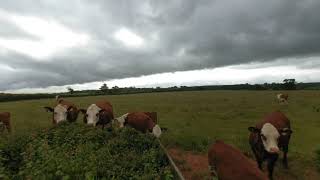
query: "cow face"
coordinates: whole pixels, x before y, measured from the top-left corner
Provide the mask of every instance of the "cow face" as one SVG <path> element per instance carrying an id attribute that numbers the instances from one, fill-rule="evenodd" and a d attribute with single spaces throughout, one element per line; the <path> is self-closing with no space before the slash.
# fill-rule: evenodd
<path id="1" fill-rule="evenodd" d="M 159 138 L 162 133 L 161 129 L 159 125 L 156 125 L 153 127 L 152 134 L 158 138 Z"/>
<path id="2" fill-rule="evenodd" d="M 91 125 L 95 126 L 99 119 L 99 113 L 101 109 L 97 105 L 93 104 L 89 106 L 85 114 L 84 115 L 84 122 L 88 124 L 93 124 Z M 83 113 L 84 113 L 82 109 L 81 111 Z"/>
<path id="3" fill-rule="evenodd" d="M 278 141 L 280 136 L 279 132 L 278 131 L 272 124 L 268 123 L 267 123 L 262 126 L 261 130 L 260 130 L 254 127 L 249 127 L 249 131 L 250 131 L 253 133 L 257 133 L 259 138 L 261 138 L 262 143 L 265 150 L 270 153 L 275 154 L 279 153 Z"/>
<path id="4" fill-rule="evenodd" d="M 129 113 L 127 113 L 115 119 L 119 124 L 120 129 L 121 128 L 124 127 L 125 121 Z"/>
<path id="5" fill-rule="evenodd" d="M 43 107 L 49 112 L 53 112 L 53 119 L 54 123 L 58 123 L 62 121 L 65 121 L 67 118 L 67 107 L 60 104 L 57 105 L 57 106 L 53 108 L 49 107 Z"/>
<path id="6" fill-rule="evenodd" d="M 44 107 L 47 111 L 48 112 L 53 112 L 53 123 L 59 123 L 59 122 L 67 120 L 71 122 L 76 120 L 78 116 L 79 111 L 76 108 L 72 107 L 66 108 L 68 107 L 60 104 L 57 105 L 57 106 L 53 108 L 49 107 Z"/>

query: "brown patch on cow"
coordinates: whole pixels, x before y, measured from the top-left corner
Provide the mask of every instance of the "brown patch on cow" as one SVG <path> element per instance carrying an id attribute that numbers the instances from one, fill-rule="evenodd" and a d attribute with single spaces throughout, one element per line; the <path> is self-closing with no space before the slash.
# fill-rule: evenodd
<path id="1" fill-rule="evenodd" d="M 11 116 L 9 112 L 3 112 L 1 113 L 0 114 L 0 122 L 2 122 L 4 126 L 4 129 L 5 127 L 10 134 L 11 131 L 11 123 L 10 116 Z"/>
<path id="2" fill-rule="evenodd" d="M 153 127 L 156 125 L 153 121 L 146 113 L 142 112 L 133 112 L 129 113 L 126 119 L 125 125 L 126 124 L 136 129 L 137 130 L 142 132 L 145 133 L 149 131 L 151 132 Z"/>
<path id="3" fill-rule="evenodd" d="M 207 156 L 204 152 L 203 154 L 191 152 L 192 151 L 184 151 L 180 149 L 176 148 L 171 148 L 167 151 L 173 159 L 175 163 L 176 164 L 186 180 L 200 180 L 209 179 L 210 177 L 210 173 L 208 167 L 208 163 Z"/>
<path id="4" fill-rule="evenodd" d="M 158 123 L 157 112 L 143 112 L 150 117 L 153 121 L 156 125 Z"/>

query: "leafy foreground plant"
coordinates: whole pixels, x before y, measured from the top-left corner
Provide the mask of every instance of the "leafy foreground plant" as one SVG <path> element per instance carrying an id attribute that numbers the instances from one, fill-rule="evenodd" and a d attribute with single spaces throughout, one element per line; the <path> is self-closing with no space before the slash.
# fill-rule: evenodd
<path id="1" fill-rule="evenodd" d="M 173 174 L 165 154 L 160 148 L 159 144 L 153 136 L 143 134 L 131 128 L 125 128 L 118 130 L 108 131 L 79 124 L 62 123 L 58 126 L 39 132 L 28 137 L 20 137 L 4 142 L 0 145 L 0 179 L 3 178 L 52 179 L 81 179 L 154 179 L 173 179 Z"/>

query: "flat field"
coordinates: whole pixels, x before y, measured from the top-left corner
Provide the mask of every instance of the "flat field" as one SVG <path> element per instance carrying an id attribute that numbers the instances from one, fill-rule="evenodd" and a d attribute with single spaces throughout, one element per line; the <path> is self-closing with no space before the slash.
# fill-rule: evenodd
<path id="1" fill-rule="evenodd" d="M 220 139 L 240 149 L 245 153 L 252 157 L 248 142 L 248 127 L 252 126 L 266 114 L 276 110 L 280 110 L 286 114 L 290 120 L 293 132 L 289 148 L 288 161 L 289 159 L 289 170 L 285 170 L 278 161 L 275 171 L 275 179 L 320 179 L 320 175 L 316 163 L 316 155 L 315 151 L 320 148 L 320 91 L 289 91 L 289 105 L 279 105 L 276 98 L 277 91 L 196 91 L 194 92 L 181 92 L 159 93 L 124 95 L 65 98 L 77 104 L 80 108 L 85 108 L 96 100 L 104 98 L 110 101 L 113 105 L 115 115 L 118 116 L 127 112 L 138 111 L 154 111 L 158 112 L 159 124 L 163 127 L 169 128 L 161 137 L 161 141 L 169 148 L 179 149 L 181 152 L 186 151 L 205 156 L 206 151 L 209 145 L 217 139 Z M 42 100 L 32 100 L 0 103 L 0 111 L 9 111 L 12 115 L 13 136 L 19 134 L 30 133 L 37 129 L 51 126 L 51 122 L 52 114 L 46 112 L 42 106 L 54 106 L 55 99 L 44 99 Z M 195 172 L 194 177 L 200 179 L 206 179 L 207 174 L 204 172 Z M 82 115 L 79 114 L 78 123 L 82 123 Z M 179 161 L 180 165 L 187 162 Z"/>

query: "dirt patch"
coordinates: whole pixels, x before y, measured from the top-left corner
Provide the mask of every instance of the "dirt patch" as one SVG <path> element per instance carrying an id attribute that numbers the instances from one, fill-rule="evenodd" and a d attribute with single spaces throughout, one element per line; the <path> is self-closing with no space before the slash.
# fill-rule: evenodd
<path id="1" fill-rule="evenodd" d="M 206 180 L 210 179 L 210 173 L 208 167 L 207 153 L 197 153 L 190 151 L 185 151 L 181 149 L 177 148 L 171 148 L 167 151 L 173 159 L 176 164 L 186 180 Z M 295 180 L 293 179 L 302 180 L 320 180 L 320 175 L 316 168 L 312 166 L 308 167 L 305 167 L 304 171 L 299 173 L 293 163 L 292 165 L 292 169 L 287 170 L 283 169 L 280 164 L 281 162 L 279 161 L 274 174 L 274 179 L 279 180 Z M 263 172 L 267 175 L 267 169 L 265 163 Z M 247 156 L 251 156 L 248 153 Z"/>
<path id="2" fill-rule="evenodd" d="M 170 155 L 173 159 L 178 167 L 185 178 L 187 180 L 200 180 L 209 179 L 210 171 L 209 173 L 208 165 L 207 154 L 202 154 L 196 153 L 189 151 L 184 151 L 180 149 L 176 148 L 172 148 L 168 150 L 168 151 Z"/>

